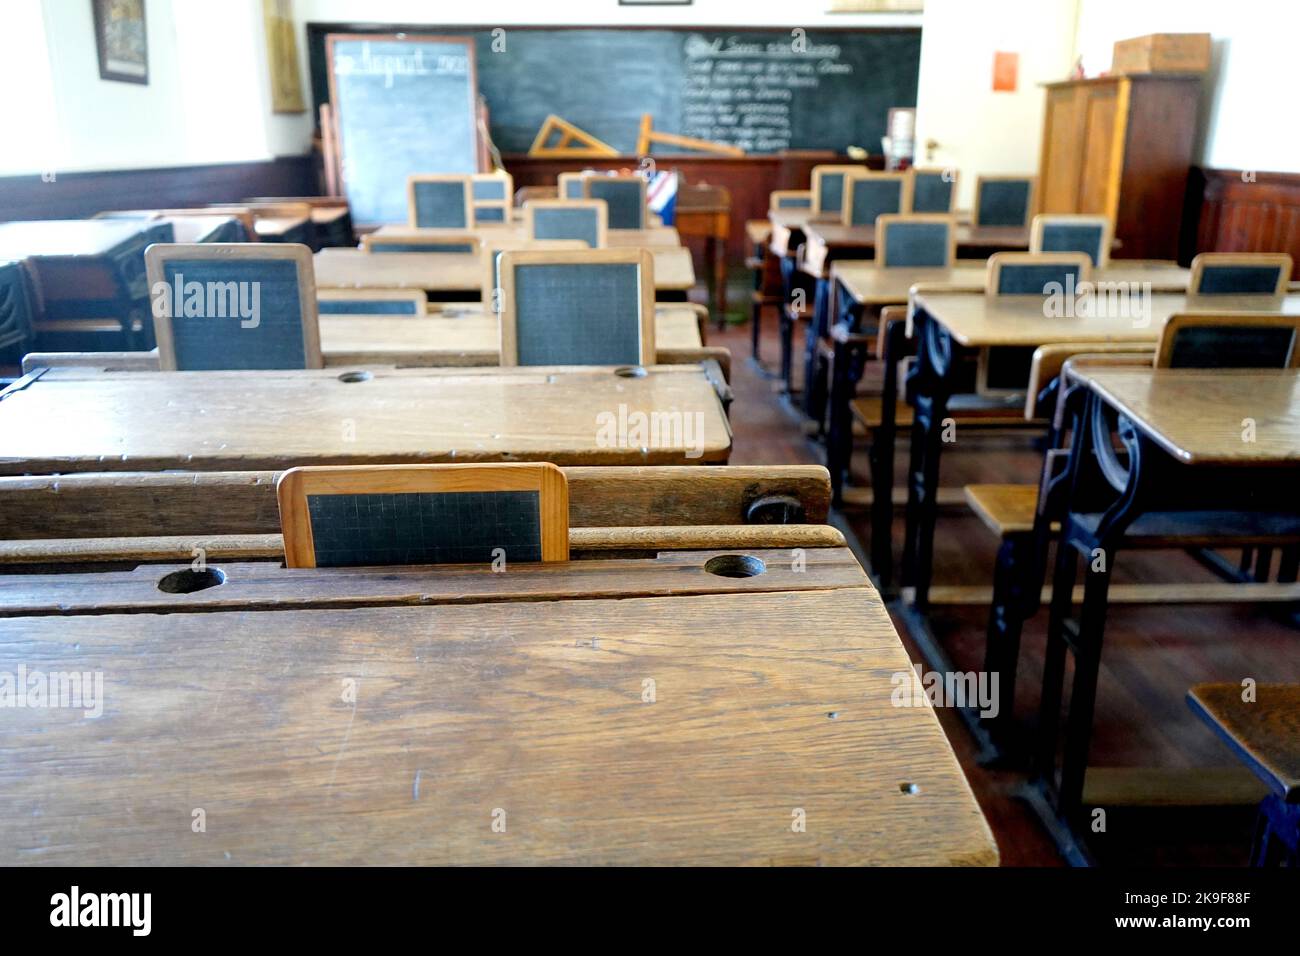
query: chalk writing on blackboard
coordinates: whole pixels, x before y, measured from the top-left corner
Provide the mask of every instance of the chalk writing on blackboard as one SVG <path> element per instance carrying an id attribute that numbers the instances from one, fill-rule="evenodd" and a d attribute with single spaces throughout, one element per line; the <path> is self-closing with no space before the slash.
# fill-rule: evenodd
<path id="1" fill-rule="evenodd" d="M 771 152 L 792 147 L 792 109 L 797 91 L 817 91 L 823 76 L 844 76 L 853 74 L 853 64 L 840 60 L 841 48 L 836 44 L 816 44 L 795 38 L 751 43 L 734 36 L 707 37 L 693 33 L 685 42 L 685 81 L 683 89 L 683 135 L 735 144 L 749 152 Z"/>
<path id="2" fill-rule="evenodd" d="M 408 53 L 394 54 L 374 53 L 369 42 L 361 43 L 361 51 L 356 55 L 338 52 L 335 57 L 335 73 L 339 75 L 385 76 L 385 88 L 392 88 L 394 76 L 423 76 L 427 75 L 464 76 L 468 70 L 468 56 L 440 54 L 426 57 L 425 51 L 417 47 Z"/>

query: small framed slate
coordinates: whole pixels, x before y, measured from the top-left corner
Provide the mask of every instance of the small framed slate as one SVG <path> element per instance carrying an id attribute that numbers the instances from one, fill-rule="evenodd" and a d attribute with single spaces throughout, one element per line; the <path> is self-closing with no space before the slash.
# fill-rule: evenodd
<path id="1" fill-rule="evenodd" d="M 312 251 L 299 243 L 251 243 L 153 244 L 144 254 L 153 312 L 160 367 L 163 371 L 185 370 L 322 369 Z"/>
<path id="2" fill-rule="evenodd" d="M 550 463 L 506 463 L 500 464 L 337 466 L 296 467 L 280 475 L 277 492 L 287 567 L 296 568 L 438 564 L 489 564 L 502 557 L 507 562 L 568 561 L 568 494 L 565 473 Z"/>

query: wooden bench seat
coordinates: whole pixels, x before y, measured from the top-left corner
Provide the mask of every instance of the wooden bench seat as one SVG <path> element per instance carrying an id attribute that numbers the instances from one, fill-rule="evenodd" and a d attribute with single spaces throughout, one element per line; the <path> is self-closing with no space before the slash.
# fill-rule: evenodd
<path id="1" fill-rule="evenodd" d="M 965 497 L 971 508 L 990 530 L 1000 538 L 1015 534 L 1029 534 L 1033 529 L 1037 504 L 1038 490 L 1035 486 L 1027 484 L 972 484 L 964 487 Z"/>
<path id="2" fill-rule="evenodd" d="M 1258 684 L 1251 699 L 1244 699 L 1243 686 L 1235 683 L 1212 683 L 1193 686 L 1187 696 L 1189 706 L 1230 747 L 1233 752 L 1269 789 L 1269 795 L 1261 802 L 1251 861 L 1256 866 L 1283 864 L 1294 866 L 1300 864 L 1300 684 Z"/>

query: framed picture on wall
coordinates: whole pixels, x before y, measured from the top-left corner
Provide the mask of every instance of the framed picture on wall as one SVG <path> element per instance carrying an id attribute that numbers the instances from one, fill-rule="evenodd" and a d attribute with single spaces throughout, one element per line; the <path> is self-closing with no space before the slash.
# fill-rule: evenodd
<path id="1" fill-rule="evenodd" d="M 145 0 L 91 0 L 93 12 L 100 78 L 104 80 L 148 84 L 148 59 L 145 14 Z"/>
<path id="2" fill-rule="evenodd" d="M 301 113 L 306 111 L 300 76 L 299 62 L 292 10 L 292 0 L 263 0 L 263 12 L 271 86 L 273 113 Z"/>

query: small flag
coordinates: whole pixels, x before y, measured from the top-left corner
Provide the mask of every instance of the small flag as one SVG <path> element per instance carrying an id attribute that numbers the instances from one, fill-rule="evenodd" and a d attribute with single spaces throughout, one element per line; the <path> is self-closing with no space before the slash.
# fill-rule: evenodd
<path id="1" fill-rule="evenodd" d="M 666 225 L 673 225 L 675 218 L 675 209 L 678 187 L 678 175 L 676 171 L 655 172 L 651 178 L 648 188 L 648 202 L 650 210 L 660 216 L 662 221 Z"/>

